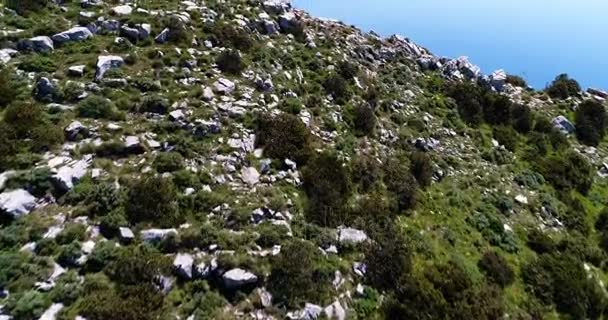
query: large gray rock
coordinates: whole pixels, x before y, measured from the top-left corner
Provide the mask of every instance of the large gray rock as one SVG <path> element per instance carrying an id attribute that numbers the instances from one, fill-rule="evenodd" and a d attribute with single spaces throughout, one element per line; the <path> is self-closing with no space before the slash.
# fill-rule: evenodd
<path id="1" fill-rule="evenodd" d="M 500 69 L 493 72 L 493 73 L 490 77 L 490 83 L 491 85 L 496 91 L 501 92 L 503 89 L 507 79 L 507 74 L 504 70 Z"/>
<path id="2" fill-rule="evenodd" d="M 368 237 L 366 233 L 360 230 L 352 228 L 340 227 L 338 230 L 338 241 L 342 244 L 356 244 L 361 243 L 367 241 Z"/>
<path id="3" fill-rule="evenodd" d="M 606 91 L 594 88 L 588 88 L 587 92 L 595 96 L 602 97 L 600 98 L 608 99 L 608 92 L 606 92 Z"/>
<path id="4" fill-rule="evenodd" d="M 56 174 L 52 177 L 57 187 L 64 191 L 68 191 L 72 189 L 86 174 L 90 165 L 92 159 L 93 158 L 90 157 L 74 162 L 71 164 L 62 167 L 58 169 Z"/>
<path id="5" fill-rule="evenodd" d="M 191 254 L 183 254 L 179 253 L 181 254 L 177 254 L 173 262 L 173 266 L 176 272 L 179 276 L 189 280 L 193 278 L 193 267 L 194 259 Z"/>
<path id="6" fill-rule="evenodd" d="M 194 269 L 195 274 L 197 278 L 203 279 L 207 279 L 208 278 L 217 270 L 218 270 L 219 265 L 218 264 L 217 258 L 213 258 L 211 261 L 206 263 L 204 262 L 199 263 Z"/>
<path id="7" fill-rule="evenodd" d="M 236 88 L 236 87 L 235 83 L 229 80 L 224 78 L 220 78 L 213 84 L 215 92 L 221 94 L 228 95 L 226 94 L 231 94 Z"/>
<path id="8" fill-rule="evenodd" d="M 144 148 L 139 137 L 135 136 L 127 136 L 125 139 L 125 150 L 127 153 L 138 154 L 144 152 Z"/>
<path id="9" fill-rule="evenodd" d="M 0 62 L 5 64 L 9 62 L 12 58 L 18 54 L 18 51 L 13 49 L 8 48 L 6 49 L 0 49 Z"/>
<path id="10" fill-rule="evenodd" d="M 72 141 L 76 141 L 79 136 L 87 136 L 89 131 L 87 127 L 84 126 L 81 122 L 77 121 L 73 121 L 64 129 L 67 140 Z"/>
<path id="11" fill-rule="evenodd" d="M 9 191 L 0 194 L 0 211 L 9 215 L 15 218 L 20 217 L 29 213 L 36 207 L 36 198 L 27 191 L 22 189 L 15 190 Z"/>
<path id="12" fill-rule="evenodd" d="M 17 171 L 12 170 L 8 170 L 10 171 L 7 171 L 0 173 L 0 190 L 4 189 L 5 183 L 11 178 L 16 175 L 17 175 Z"/>
<path id="13" fill-rule="evenodd" d="M 150 24 L 139 24 L 134 27 L 130 27 L 124 24 L 120 29 L 120 34 L 128 39 L 133 42 L 137 42 L 137 41 L 146 39 L 150 35 L 151 29 Z"/>
<path id="14" fill-rule="evenodd" d="M 254 274 L 248 271 L 239 268 L 235 268 L 225 273 L 222 277 L 224 285 L 227 289 L 237 289 L 249 285 L 254 284 L 258 281 L 258 277 Z"/>
<path id="15" fill-rule="evenodd" d="M 93 34 L 89 29 L 85 27 L 75 27 L 70 29 L 52 36 L 52 40 L 56 43 L 62 44 L 71 41 L 82 41 L 94 36 Z"/>
<path id="16" fill-rule="evenodd" d="M 71 76 L 78 77 L 82 77 L 84 74 L 86 66 L 84 65 L 76 65 L 68 68 L 68 74 Z"/>
<path id="17" fill-rule="evenodd" d="M 65 307 L 62 303 L 54 303 L 40 316 L 39 320 L 55 320 L 60 311 Z"/>
<path id="18" fill-rule="evenodd" d="M 346 318 L 346 312 L 345 310 L 342 306 L 339 301 L 335 301 L 335 302 L 328 306 L 324 309 L 325 316 L 330 319 L 337 320 L 345 320 Z"/>
<path id="19" fill-rule="evenodd" d="M 95 78 L 97 80 L 103 79 L 104 74 L 109 70 L 113 68 L 117 68 L 121 67 L 124 63 L 123 57 L 110 55 L 111 56 L 99 56 L 98 58 L 96 67 L 97 67 Z"/>
<path id="20" fill-rule="evenodd" d="M 263 2 L 263 6 L 266 12 L 273 14 L 281 14 L 287 12 L 291 10 L 291 5 L 289 0 L 268 0 Z"/>
<path id="21" fill-rule="evenodd" d="M 135 236 L 133 232 L 130 228 L 124 227 L 120 227 L 119 230 L 119 239 L 124 242 L 130 242 L 134 240 Z"/>
<path id="22" fill-rule="evenodd" d="M 279 25 L 282 30 L 287 32 L 288 31 L 292 30 L 298 26 L 298 21 L 297 17 L 294 12 L 288 12 L 279 16 L 278 21 Z"/>
<path id="23" fill-rule="evenodd" d="M 116 20 L 112 19 L 110 20 L 106 20 L 101 23 L 100 30 L 103 33 L 109 33 L 119 31 L 120 27 L 120 22 Z"/>
<path id="24" fill-rule="evenodd" d="M 552 123 L 553 123 L 554 127 L 560 131 L 565 134 L 571 134 L 575 132 L 575 126 L 565 117 L 560 115 L 553 119 Z"/>
<path id="25" fill-rule="evenodd" d="M 31 49 L 37 52 L 49 52 L 54 50 L 54 48 L 53 41 L 47 36 L 38 36 L 28 40 L 28 41 L 31 45 Z"/>
<path id="26" fill-rule="evenodd" d="M 121 6 L 117 6 L 111 9 L 111 13 L 115 15 L 122 16 L 130 15 L 132 13 L 133 9 L 131 6 L 127 5 L 119 5 Z"/>
<path id="27" fill-rule="evenodd" d="M 169 28 L 164 28 L 155 38 L 155 42 L 160 43 L 158 44 L 163 44 L 167 42 L 169 38 L 170 30 Z"/>
<path id="28" fill-rule="evenodd" d="M 178 233 L 176 229 L 172 228 L 173 229 L 153 229 L 141 230 L 140 234 L 142 241 L 147 242 L 157 242 L 162 240 L 165 239 L 171 235 L 177 235 Z"/>
<path id="29" fill-rule="evenodd" d="M 241 170 L 241 178 L 244 182 L 250 186 L 253 186 L 259 183 L 260 179 L 260 175 L 256 168 L 252 167 L 246 167 Z"/>
<path id="30" fill-rule="evenodd" d="M 46 77 L 42 77 L 37 80 L 34 90 L 34 97 L 38 100 L 53 101 L 57 95 L 57 90 L 53 82 Z"/>
<path id="31" fill-rule="evenodd" d="M 287 318 L 293 320 L 316 320 L 320 319 L 323 311 L 323 308 L 317 305 L 309 303 L 306 303 L 303 309 L 295 312 L 290 312 L 287 314 Z"/>

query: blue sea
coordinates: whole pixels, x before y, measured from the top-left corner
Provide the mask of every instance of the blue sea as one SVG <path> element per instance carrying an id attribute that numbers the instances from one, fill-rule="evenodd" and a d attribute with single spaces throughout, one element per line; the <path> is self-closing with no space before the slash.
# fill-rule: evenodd
<path id="1" fill-rule="evenodd" d="M 503 68 L 509 73 L 522 76 L 535 88 L 542 89 L 560 73 L 567 73 L 580 82 L 583 87 L 596 87 L 608 89 L 608 0 L 511 0 L 505 1 L 483 0 L 293 0 L 294 6 L 305 9 L 315 16 L 337 19 L 356 26 L 365 31 L 374 31 L 384 36 L 400 34 L 431 50 L 436 55 L 452 57 L 467 56 L 486 73 Z"/>

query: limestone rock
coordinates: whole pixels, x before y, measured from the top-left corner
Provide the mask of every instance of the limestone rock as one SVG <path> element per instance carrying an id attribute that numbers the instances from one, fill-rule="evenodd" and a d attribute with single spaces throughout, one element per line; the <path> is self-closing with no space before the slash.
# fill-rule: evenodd
<path id="1" fill-rule="evenodd" d="M 224 285 L 228 289 L 237 289 L 249 285 L 256 283 L 258 280 L 257 276 L 252 273 L 242 269 L 236 268 L 225 273 L 222 277 Z"/>
<path id="2" fill-rule="evenodd" d="M 0 194 L 0 211 L 6 213 L 14 218 L 18 218 L 31 212 L 36 206 L 36 198 L 27 191 L 22 189 L 19 189 L 11 191 L 5 192 Z"/>
<path id="3" fill-rule="evenodd" d="M 75 27 L 70 29 L 52 36 L 52 40 L 56 43 L 62 44 L 67 42 L 74 41 L 82 41 L 94 36 L 93 34 L 89 29 L 85 27 Z"/>
<path id="4" fill-rule="evenodd" d="M 123 57 L 118 56 L 99 56 L 96 64 L 97 68 L 95 76 L 95 80 L 101 80 L 107 71 L 113 68 L 117 68 L 121 67 L 124 63 Z"/>

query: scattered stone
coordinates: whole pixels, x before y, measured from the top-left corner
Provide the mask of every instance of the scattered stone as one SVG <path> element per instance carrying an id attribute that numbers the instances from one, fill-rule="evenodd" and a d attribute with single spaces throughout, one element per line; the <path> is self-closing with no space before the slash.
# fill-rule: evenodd
<path id="1" fill-rule="evenodd" d="M 49 52 L 54 50 L 54 47 L 53 42 L 50 37 L 46 36 L 39 36 L 32 38 L 27 42 L 31 43 L 31 49 L 37 52 Z"/>
<path id="2" fill-rule="evenodd" d="M 34 91 L 34 95 L 37 100 L 42 101 L 48 100 L 50 101 L 54 100 L 57 95 L 57 90 L 54 83 L 46 77 L 40 77 L 36 83 Z"/>
<path id="3" fill-rule="evenodd" d="M 516 202 L 520 203 L 518 204 L 527 205 L 528 203 L 528 198 L 526 196 L 522 195 L 517 195 L 515 198 Z"/>
<path id="4" fill-rule="evenodd" d="M 258 171 L 253 167 L 246 167 L 241 170 L 241 177 L 243 181 L 244 182 L 250 186 L 253 186 L 259 183 L 260 177 L 260 175 Z"/>
<path id="5" fill-rule="evenodd" d="M 88 128 L 84 126 L 81 122 L 77 121 L 73 121 L 64 129 L 66 137 L 67 140 L 71 141 L 75 141 L 77 140 L 79 136 L 85 137 L 88 136 L 88 132 L 89 132 Z"/>
<path id="6" fill-rule="evenodd" d="M 111 9 L 111 13 L 115 15 L 122 16 L 130 15 L 132 13 L 133 9 L 131 6 L 127 5 L 119 5 L 121 6 L 117 6 Z"/>
<path id="7" fill-rule="evenodd" d="M 62 44 L 67 42 L 74 41 L 82 41 L 87 39 L 93 37 L 93 33 L 89 29 L 85 27 L 75 27 L 65 31 L 52 36 L 52 40 L 56 43 Z"/>
<path id="8" fill-rule="evenodd" d="M 173 266 L 175 269 L 177 274 L 182 277 L 186 279 L 192 279 L 193 273 L 193 268 L 194 258 L 189 254 L 183 254 L 179 253 L 181 254 L 177 254 L 173 262 Z"/>
<path id="9" fill-rule="evenodd" d="M 11 191 L 5 192 L 0 194 L 0 211 L 9 215 L 14 218 L 18 218 L 24 215 L 29 214 L 32 210 L 36 208 L 36 198 L 27 191 L 22 189 L 19 189 Z"/>
<path id="10" fill-rule="evenodd" d="M 357 229 L 344 227 L 340 227 L 338 230 L 338 240 L 341 244 L 345 244 L 349 243 L 352 244 L 356 244 L 361 243 L 367 241 L 368 237 L 366 233 L 362 231 Z"/>
<path id="11" fill-rule="evenodd" d="M 73 66 L 69 67 L 68 72 L 69 75 L 72 76 L 76 77 L 80 77 L 84 76 L 85 69 L 85 65 L 75 65 L 77 66 Z"/>
<path id="12" fill-rule="evenodd" d="M 224 285 L 227 289 L 237 289 L 248 285 L 255 284 L 258 280 L 257 276 L 252 273 L 242 269 L 236 268 L 225 273 L 222 277 Z"/>
<path id="13" fill-rule="evenodd" d="M 560 115 L 553 119 L 552 123 L 553 123 L 554 127 L 564 134 L 571 134 L 575 132 L 575 126 L 565 117 Z"/>
<path id="14" fill-rule="evenodd" d="M 130 228 L 124 227 L 120 227 L 119 230 L 119 238 L 122 242 L 127 243 L 129 243 L 135 239 L 135 236 L 133 232 Z"/>
<path id="15" fill-rule="evenodd" d="M 92 159 L 93 158 L 90 157 L 77 161 L 72 164 L 61 167 L 52 177 L 55 184 L 62 191 L 66 192 L 72 189 L 86 174 L 90 165 Z"/>
<path id="16" fill-rule="evenodd" d="M 235 83 L 229 80 L 224 78 L 221 78 L 215 82 L 214 85 L 214 91 L 219 94 L 227 95 L 233 93 L 236 88 L 236 87 Z"/>
<path id="17" fill-rule="evenodd" d="M 124 63 L 123 58 L 118 56 L 99 56 L 96 64 L 97 68 L 95 76 L 95 80 L 101 80 L 104 74 L 109 70 L 113 68 L 117 68 L 121 67 Z"/>
<path id="18" fill-rule="evenodd" d="M 173 229 L 153 229 L 141 230 L 140 234 L 142 241 L 147 242 L 158 242 L 166 238 L 171 235 L 176 235 L 178 234 L 177 230 L 172 228 Z"/>

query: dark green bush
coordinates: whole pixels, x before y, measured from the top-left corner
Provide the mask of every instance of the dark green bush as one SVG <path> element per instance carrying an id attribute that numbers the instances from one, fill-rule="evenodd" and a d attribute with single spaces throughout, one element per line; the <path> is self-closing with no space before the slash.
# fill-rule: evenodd
<path id="1" fill-rule="evenodd" d="M 373 134 L 376 126 L 377 120 L 373 109 L 368 105 L 360 105 L 354 109 L 354 125 L 357 136 L 369 136 Z"/>
<path id="2" fill-rule="evenodd" d="M 7 0 L 6 3 L 7 8 L 14 10 L 21 15 L 26 15 L 32 12 L 38 12 L 46 8 L 50 2 L 49 0 Z"/>
<path id="3" fill-rule="evenodd" d="M 52 59 L 46 56 L 38 55 L 32 55 L 24 57 L 21 61 L 18 66 L 18 68 L 24 71 L 28 72 L 47 73 L 51 73 L 55 72 L 58 68 L 56 62 Z"/>
<path id="4" fill-rule="evenodd" d="M 319 269 L 319 265 L 323 259 L 317 247 L 308 242 L 300 240 L 291 240 L 282 247 L 281 254 L 273 258 L 271 273 L 268 279 L 268 287 L 273 296 L 273 300 L 277 303 L 284 304 L 292 308 L 299 308 L 304 302 L 321 301 L 326 296 L 329 290 L 329 285 L 330 275 Z"/>
<path id="5" fill-rule="evenodd" d="M 419 185 L 423 187 L 427 187 L 431 184 L 433 176 L 433 168 L 432 161 L 430 157 L 426 152 L 417 151 L 412 153 L 410 157 L 410 170 L 412 174 L 417 180 Z"/>
<path id="6" fill-rule="evenodd" d="M 335 227 L 341 224 L 345 219 L 345 205 L 351 193 L 350 178 L 348 170 L 338 158 L 335 154 L 323 153 L 317 155 L 310 160 L 307 165 L 302 171 L 304 187 L 309 199 L 307 216 L 309 220 L 323 226 Z"/>
<path id="7" fill-rule="evenodd" d="M 392 193 L 396 203 L 396 207 L 401 211 L 412 209 L 416 206 L 418 195 L 418 184 L 416 179 L 412 174 L 409 167 L 403 163 L 406 161 L 396 158 L 388 160 L 384 167 L 384 182 L 388 190 Z"/>
<path id="8" fill-rule="evenodd" d="M 547 234 L 540 230 L 535 228 L 530 231 L 527 236 L 527 245 L 538 254 L 548 253 L 552 252 L 556 249 L 556 245 L 554 241 Z"/>
<path id="9" fill-rule="evenodd" d="M 512 115 L 512 110 L 513 104 L 509 97 L 491 92 L 486 92 L 483 101 L 483 112 L 485 121 L 490 124 L 495 125 L 505 125 L 510 123 Z"/>
<path id="10" fill-rule="evenodd" d="M 345 60 L 338 63 L 337 67 L 337 71 L 343 78 L 347 80 L 351 80 L 355 78 L 358 74 L 359 73 L 359 69 L 358 65 Z"/>
<path id="11" fill-rule="evenodd" d="M 170 103 L 168 99 L 162 96 L 154 94 L 156 95 L 151 95 L 145 96 L 143 100 L 137 108 L 137 112 L 147 112 L 161 114 L 165 114 L 169 111 Z"/>
<path id="12" fill-rule="evenodd" d="M 9 168 L 14 156 L 18 151 L 17 134 L 15 130 L 9 125 L 5 123 L 0 122 L 0 141 L 3 141 L 0 144 L 0 170 L 4 171 Z"/>
<path id="13" fill-rule="evenodd" d="M 15 71 L 7 67 L 2 67 L 0 70 L 0 109 L 5 108 L 18 98 L 21 93 L 21 84 L 15 78 Z"/>
<path id="14" fill-rule="evenodd" d="M 408 277 L 412 268 L 411 255 L 408 240 L 400 230 L 395 226 L 390 223 L 376 236 L 374 244 L 369 244 L 365 252 L 365 261 L 367 268 L 366 281 L 375 288 L 380 290 L 387 291 L 394 290 L 397 284 L 404 282 L 406 277 Z"/>
<path id="15" fill-rule="evenodd" d="M 95 95 L 91 95 L 79 103 L 77 110 L 79 117 L 91 118 L 98 119 L 116 119 L 117 113 L 116 107 L 113 102 L 106 98 L 99 96 Z"/>
<path id="16" fill-rule="evenodd" d="M 254 46 L 254 42 L 249 33 L 239 28 L 235 28 L 235 27 L 229 24 L 220 24 L 218 23 L 213 30 L 213 39 L 219 46 L 229 47 L 233 48 L 237 50 L 248 51 Z"/>
<path id="17" fill-rule="evenodd" d="M 61 127 L 48 123 L 43 124 L 32 128 L 31 133 L 31 150 L 37 152 L 45 151 L 51 149 L 55 146 L 59 145 L 63 143 L 65 138 L 64 132 Z"/>
<path id="18" fill-rule="evenodd" d="M 349 86 L 347 81 L 341 75 L 337 74 L 333 74 L 328 77 L 324 80 L 323 86 L 327 94 L 332 96 L 336 103 L 341 104 L 345 104 L 350 100 L 352 96 L 352 92 Z"/>
<path id="19" fill-rule="evenodd" d="M 81 256 L 81 247 L 79 243 L 75 241 L 69 244 L 64 245 L 59 248 L 59 253 L 57 257 L 57 262 L 62 266 L 66 268 L 72 267 L 76 267 L 78 258 Z"/>
<path id="20" fill-rule="evenodd" d="M 240 75 L 246 67 L 245 63 L 239 52 L 235 50 L 229 50 L 221 53 L 216 60 L 216 64 L 221 71 L 233 75 Z"/>
<path id="21" fill-rule="evenodd" d="M 171 172 L 177 171 L 183 168 L 184 160 L 180 153 L 173 152 L 166 153 L 159 153 L 154 161 L 153 165 L 156 170 L 160 173 Z"/>
<path id="22" fill-rule="evenodd" d="M 514 104 L 511 109 L 512 123 L 513 128 L 518 132 L 524 134 L 528 133 L 532 130 L 533 122 L 533 116 L 531 111 L 529 107 L 524 105 Z"/>
<path id="23" fill-rule="evenodd" d="M 606 114 L 605 107 L 600 103 L 594 100 L 587 100 L 578 106 L 575 113 L 575 119 L 576 135 L 578 140 L 587 145 L 596 146 L 601 142 L 605 135 L 606 123 Z"/>
<path id="24" fill-rule="evenodd" d="M 126 208 L 126 212 L 130 222 L 136 223 L 145 221 L 152 222 L 161 226 L 173 226 L 178 222 L 177 193 L 175 186 L 171 180 L 158 177 L 146 177 L 135 183 L 129 190 Z"/>
<path id="25" fill-rule="evenodd" d="M 526 80 L 521 77 L 522 76 L 512 75 L 507 75 L 506 83 L 508 83 L 514 86 L 518 87 L 527 88 L 528 86 Z"/>
<path id="26" fill-rule="evenodd" d="M 121 205 L 122 200 L 119 192 L 113 184 L 108 182 L 109 183 L 96 183 L 90 193 L 86 195 L 84 202 L 87 206 L 89 214 L 93 216 L 97 216 L 104 215 L 108 213 Z"/>
<path id="27" fill-rule="evenodd" d="M 571 80 L 567 74 L 559 74 L 555 79 L 544 91 L 552 98 L 565 99 L 572 96 L 577 96 L 580 94 L 581 88 L 579 84 L 576 80 L 572 79 Z"/>
<path id="28" fill-rule="evenodd" d="M 536 165 L 538 172 L 557 189 L 562 190 L 571 190 L 575 189 L 584 194 L 586 194 L 591 187 L 595 171 L 590 163 L 581 155 L 574 151 L 571 151 L 564 154 L 553 155 L 547 158 L 539 159 Z"/>
<path id="29" fill-rule="evenodd" d="M 112 262 L 105 268 L 105 273 L 114 281 L 123 285 L 153 284 L 157 276 L 164 274 L 169 270 L 169 263 L 167 258 L 150 247 L 142 245 L 136 246 L 122 247 L 117 253 Z"/>
<path id="30" fill-rule="evenodd" d="M 62 245 L 66 245 L 71 243 L 75 241 L 84 241 L 86 237 L 86 227 L 81 224 L 70 224 L 58 234 L 55 240 L 58 244 Z"/>
<path id="31" fill-rule="evenodd" d="M 482 88 L 475 84 L 468 82 L 461 82 L 451 86 L 446 90 L 447 95 L 451 97 L 455 100 L 458 107 L 458 111 L 463 120 L 469 124 L 474 125 L 480 125 L 483 119 L 483 114 L 484 94 Z"/>
<path id="32" fill-rule="evenodd" d="M 37 291 L 31 290 L 15 296 L 12 296 L 6 308 L 8 310 L 15 320 L 27 320 L 38 319 L 51 304 L 51 302 L 47 295 Z"/>
<path id="33" fill-rule="evenodd" d="M 9 106 L 5 111 L 4 117 L 3 121 L 14 129 L 17 136 L 22 139 L 31 137 L 32 128 L 36 127 L 42 124 L 44 120 L 43 110 L 36 104 L 25 102 L 20 102 Z"/>
<path id="34" fill-rule="evenodd" d="M 499 144 L 503 146 L 508 150 L 512 152 L 516 150 L 518 143 L 518 134 L 513 128 L 505 126 L 498 126 L 493 128 L 493 137 L 497 140 Z"/>
<path id="35" fill-rule="evenodd" d="M 514 272 L 505 258 L 494 251 L 487 251 L 482 257 L 479 261 L 478 264 L 479 269 L 484 272 L 486 276 L 490 281 L 503 288 L 513 283 L 515 276 Z"/>
<path id="36" fill-rule="evenodd" d="M 608 304 L 607 298 L 600 288 L 595 278 L 589 277 L 583 266 L 583 262 L 569 254 L 543 254 L 539 258 L 522 268 L 522 277 L 528 291 L 546 305 L 554 304 L 558 311 L 575 319 L 581 319 L 585 318 L 598 319 Z"/>
<path id="37" fill-rule="evenodd" d="M 295 161 L 299 164 L 304 164 L 310 156 L 312 151 L 311 144 L 311 135 L 303 122 L 296 116 L 285 113 L 275 116 L 263 116 L 258 118 L 256 129 L 256 145 L 259 147 L 264 147 L 264 152 L 266 156 L 270 157 L 282 162 L 283 160 L 288 159 Z"/>

